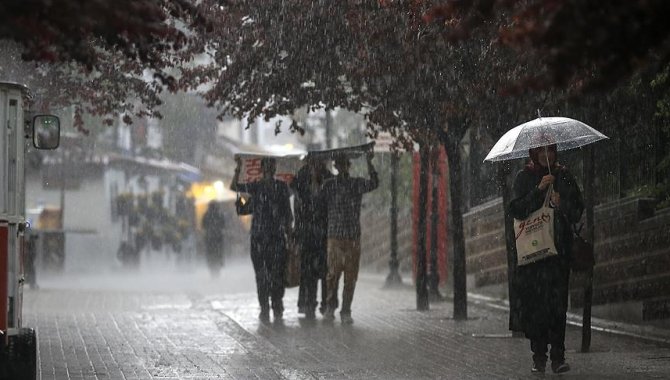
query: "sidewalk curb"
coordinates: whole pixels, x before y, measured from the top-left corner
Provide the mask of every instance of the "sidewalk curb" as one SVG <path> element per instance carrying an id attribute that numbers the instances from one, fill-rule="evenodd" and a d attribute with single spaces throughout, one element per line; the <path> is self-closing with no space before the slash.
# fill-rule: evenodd
<path id="1" fill-rule="evenodd" d="M 628 323 L 592 317 L 591 322 L 591 330 L 616 335 L 625 336 L 664 345 L 670 346 L 670 330 L 651 326 L 644 326 Z M 467 292 L 468 304 L 472 304 L 502 311 L 509 312 L 509 304 L 507 300 L 493 297 L 473 292 Z M 360 273 L 359 278 L 365 281 L 384 282 L 385 276 L 378 273 Z M 567 312 L 567 324 L 573 326 L 582 327 L 582 316 L 578 314 Z M 404 281 L 402 285 L 391 289 L 410 290 L 414 289 L 413 283 Z M 446 300 L 453 302 L 453 295 L 450 290 L 443 293 Z M 402 278 L 407 278 L 411 279 L 411 275 L 406 275 Z"/>
<path id="2" fill-rule="evenodd" d="M 591 322 L 591 329 L 595 331 L 645 340 L 666 345 L 670 345 L 670 330 L 649 326 L 644 326 L 592 317 Z M 467 292 L 468 302 L 484 306 L 501 310 L 509 311 L 509 304 L 507 300 L 500 299 L 472 292 Z M 582 327 L 582 316 L 578 314 L 567 312 L 567 324 L 578 327 Z"/>

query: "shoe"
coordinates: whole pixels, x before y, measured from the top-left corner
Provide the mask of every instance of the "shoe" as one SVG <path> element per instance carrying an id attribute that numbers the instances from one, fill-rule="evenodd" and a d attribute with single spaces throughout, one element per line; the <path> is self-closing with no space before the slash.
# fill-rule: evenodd
<path id="1" fill-rule="evenodd" d="M 326 309 L 323 315 L 325 321 L 333 321 L 335 317 L 334 316 L 334 311 L 331 309 Z"/>
<path id="2" fill-rule="evenodd" d="M 559 361 L 561 362 L 552 362 L 551 367 L 553 372 L 559 374 L 557 373 L 562 373 L 570 371 L 570 367 L 569 364 L 564 361 Z"/>
<path id="3" fill-rule="evenodd" d="M 534 362 L 531 368 L 531 372 L 534 373 L 545 373 L 546 365 L 546 363 Z"/>
<path id="4" fill-rule="evenodd" d="M 306 310 L 305 314 L 305 318 L 309 320 L 313 320 L 317 317 L 316 316 L 315 310 Z"/>
<path id="5" fill-rule="evenodd" d="M 266 323 L 270 321 L 269 311 L 265 310 L 260 312 L 259 317 L 258 317 L 261 322 Z"/>
<path id="6" fill-rule="evenodd" d="M 342 324 L 349 325 L 353 324 L 354 321 L 350 314 L 341 314 L 340 318 Z"/>

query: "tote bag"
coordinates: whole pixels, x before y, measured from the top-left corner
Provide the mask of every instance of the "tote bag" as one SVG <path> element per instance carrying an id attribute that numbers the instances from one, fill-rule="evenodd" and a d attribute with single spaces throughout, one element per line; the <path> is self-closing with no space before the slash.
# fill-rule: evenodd
<path id="1" fill-rule="evenodd" d="M 286 263 L 284 280 L 284 284 L 285 288 L 290 288 L 295 287 L 300 285 L 301 262 L 300 257 L 300 249 L 299 245 L 292 237 L 288 239 L 287 250 Z"/>
<path id="2" fill-rule="evenodd" d="M 553 190 L 553 186 L 549 188 L 542 207 L 532 213 L 524 220 L 514 220 L 517 255 L 517 260 L 518 266 L 526 265 L 558 254 L 554 241 L 554 209 L 549 206 L 550 195 Z"/>

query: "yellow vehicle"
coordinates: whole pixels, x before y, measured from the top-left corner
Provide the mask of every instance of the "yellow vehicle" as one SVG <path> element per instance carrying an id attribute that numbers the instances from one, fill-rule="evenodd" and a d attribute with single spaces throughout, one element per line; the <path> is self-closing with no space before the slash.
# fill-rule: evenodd
<path id="1" fill-rule="evenodd" d="M 0 82 L 0 316 L 0 379 L 37 379 L 37 338 L 34 330 L 23 326 L 22 315 L 22 294 L 24 279 L 23 257 L 27 227 L 25 207 L 24 156 L 26 146 L 30 140 L 36 149 L 54 149 L 58 147 L 60 135 L 60 123 L 58 117 L 51 115 L 38 115 L 28 118 L 24 108 L 29 94 L 27 87 L 16 83 Z"/>

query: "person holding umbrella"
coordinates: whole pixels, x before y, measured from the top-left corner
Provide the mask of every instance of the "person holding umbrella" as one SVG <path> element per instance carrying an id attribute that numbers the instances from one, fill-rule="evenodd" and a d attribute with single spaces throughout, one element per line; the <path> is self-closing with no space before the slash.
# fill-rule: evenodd
<path id="1" fill-rule="evenodd" d="M 582 195 L 574 177 L 566 168 L 557 162 L 557 146 L 553 144 L 529 149 L 530 162 L 517 174 L 514 182 L 513 197 L 509 209 L 512 216 L 518 220 L 524 220 L 533 212 L 542 207 L 549 191 L 549 203 L 554 209 L 554 244 L 558 254 L 517 268 L 518 289 L 520 301 L 520 319 L 522 331 L 529 340 L 533 356 L 532 372 L 544 372 L 546 367 L 548 345 L 551 346 L 550 354 L 552 371 L 559 374 L 570 370 L 565 360 L 565 336 L 572 237 L 571 225 L 580 220 L 584 207 Z"/>
<path id="2" fill-rule="evenodd" d="M 584 207 L 582 196 L 575 179 L 568 170 L 557 162 L 557 152 L 582 147 L 609 138 L 581 121 L 565 117 L 541 117 L 538 110 L 538 118 L 519 125 L 506 132 L 495 144 L 485 159 L 492 162 L 521 158 L 530 156 L 530 161 L 517 175 L 514 183 L 513 198 L 509 206 L 509 213 L 516 219 L 514 232 L 515 242 L 509 256 L 516 259 L 507 263 L 515 266 L 515 302 L 509 304 L 516 307 L 509 312 L 519 316 L 519 327 L 530 341 L 533 354 L 532 372 L 545 372 L 548 345 L 552 345 L 550 355 L 552 362 L 551 368 L 556 373 L 566 372 L 571 368 L 565 361 L 565 334 L 572 238 L 571 225 L 580 220 Z M 551 249 L 542 250 L 551 255 L 534 258 L 540 260 L 526 260 L 532 257 L 525 252 L 528 241 L 519 241 L 539 231 L 522 227 L 531 214 L 537 214 L 541 209 L 554 216 L 546 219 L 543 211 L 539 219 L 531 221 L 530 225 L 541 226 L 544 220 L 553 220 L 545 225 L 553 227 L 553 236 L 548 241 L 530 240 L 531 246 L 552 245 Z M 522 252 L 525 262 L 519 261 Z M 552 230 L 543 226 L 543 232 Z"/>

